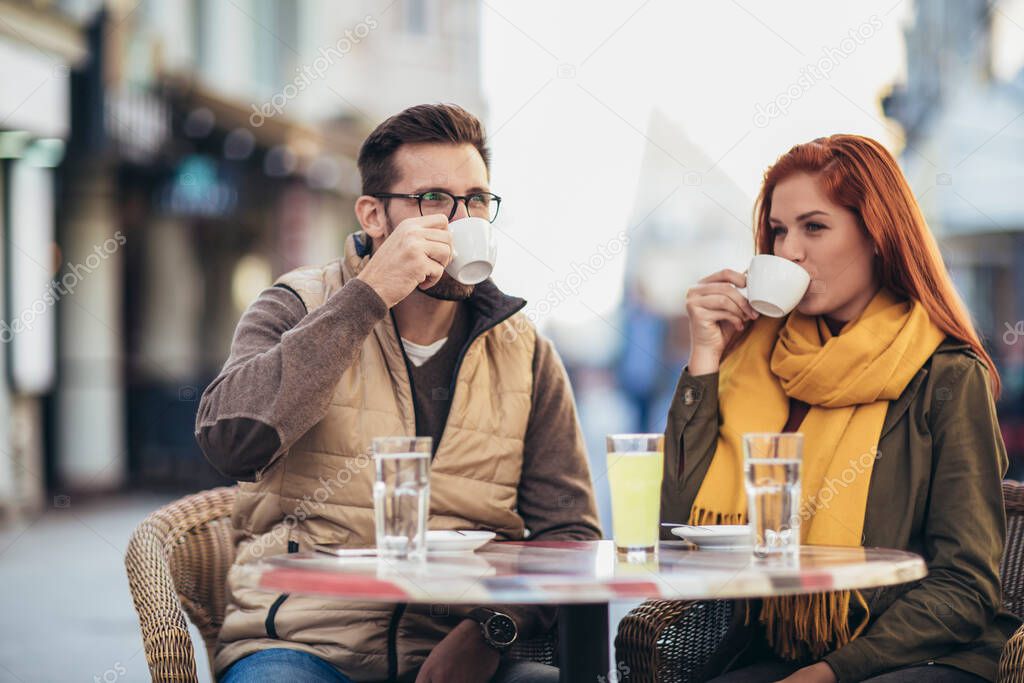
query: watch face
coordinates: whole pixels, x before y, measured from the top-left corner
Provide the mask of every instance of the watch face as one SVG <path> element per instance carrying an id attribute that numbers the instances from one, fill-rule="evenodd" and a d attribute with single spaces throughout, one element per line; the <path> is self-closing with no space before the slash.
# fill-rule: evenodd
<path id="1" fill-rule="evenodd" d="M 511 644 L 515 640 L 517 633 L 517 629 L 515 623 L 507 616 L 498 614 L 488 620 L 487 629 L 491 639 L 497 644 L 502 646 Z"/>

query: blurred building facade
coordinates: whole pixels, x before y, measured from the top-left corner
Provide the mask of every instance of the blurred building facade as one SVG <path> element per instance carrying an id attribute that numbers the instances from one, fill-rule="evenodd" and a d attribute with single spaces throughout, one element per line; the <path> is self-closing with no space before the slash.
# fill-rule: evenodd
<path id="1" fill-rule="evenodd" d="M 1019 478 L 1024 472 L 1024 268 L 1024 205 L 1019 198 L 1024 176 L 1020 160 L 1024 151 L 1024 69 L 1008 82 L 993 77 L 993 20 L 1000 4 L 993 0 L 932 0 L 916 3 L 912 23 L 906 28 L 907 82 L 895 85 L 883 102 L 885 113 L 904 127 L 906 142 L 900 161 L 928 220 L 937 237 L 954 279 L 1000 371 L 1004 388 L 999 410 L 1005 440 L 1013 462 L 1011 473 Z"/>
<path id="2" fill-rule="evenodd" d="M 0 4 L 0 102 L 4 103 L 0 129 L 0 219 L 2 223 L 0 297 L 4 311 L 0 332 L 0 451 L 4 456 L 0 461 L 0 515 L 41 506 L 46 485 L 45 432 L 47 400 L 57 383 L 55 297 L 60 294 L 50 285 L 54 264 L 59 257 L 54 248 L 60 166 L 72 130 L 69 74 L 85 62 L 88 50 L 76 24 L 58 12 L 30 3 Z"/>
<path id="3" fill-rule="evenodd" d="M 53 164 L 52 235 L 36 251 L 47 251 L 46 267 L 37 266 L 36 290 L 64 277 L 75 286 L 52 304 L 49 353 L 53 379 L 27 394 L 8 371 L 0 403 L 17 404 L 29 395 L 33 456 L 42 476 L 29 486 L 37 502 L 46 487 L 57 491 L 110 490 L 126 484 L 194 488 L 218 482 L 191 437 L 199 395 L 226 360 L 235 323 L 250 301 L 279 274 L 297 266 L 326 261 L 340 253 L 345 236 L 357 227 L 351 207 L 360 190 L 355 160 L 361 140 L 382 119 L 408 105 L 428 101 L 456 101 L 484 116 L 479 70 L 479 2 L 475 0 L 409 0 L 335 3 L 324 0 L 193 0 L 188 2 L 69 0 L 46 3 L 0 0 L 5 10 L 38 15 L 74 38 L 59 57 L 67 77 L 60 84 L 66 121 L 41 126 L 54 115 L 5 119 L 0 128 L 5 140 L 64 139 L 67 151 Z M 5 216 L 4 232 L 16 245 L 38 216 Z M 0 470 L 0 502 L 14 490 L 12 468 Z M 25 143 L 4 159 L 4 174 L 27 156 Z M 0 430 L 5 451 L 24 431 L 4 426 Z M 2 286 L 10 288 L 17 272 L 6 266 Z M 18 310 L 8 297 L 4 320 L 12 320 Z M 6 363 L 26 345 L 7 344 Z M 0 93 L 5 103 L 29 93 Z M 8 39 L 0 21 L 0 51 Z M 37 50 L 21 45 L 20 56 Z"/>

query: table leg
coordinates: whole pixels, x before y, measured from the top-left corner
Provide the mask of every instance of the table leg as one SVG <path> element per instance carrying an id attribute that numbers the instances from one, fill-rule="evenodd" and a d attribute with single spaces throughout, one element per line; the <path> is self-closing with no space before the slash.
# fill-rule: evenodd
<path id="1" fill-rule="evenodd" d="M 560 683 L 600 683 L 608 680 L 609 670 L 608 627 L 608 603 L 584 604 L 562 605 L 559 610 L 559 647 Z"/>

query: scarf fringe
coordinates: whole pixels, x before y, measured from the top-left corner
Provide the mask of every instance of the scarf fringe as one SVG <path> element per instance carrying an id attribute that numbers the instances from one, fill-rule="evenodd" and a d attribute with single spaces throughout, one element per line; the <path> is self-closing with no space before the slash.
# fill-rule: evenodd
<path id="1" fill-rule="evenodd" d="M 726 513 L 709 510 L 693 506 L 691 510 L 687 524 L 699 526 L 710 525 L 742 525 L 747 523 L 746 518 L 746 514 L 742 512 L 734 513 Z"/>
<path id="2" fill-rule="evenodd" d="M 808 659 L 818 660 L 830 652 L 847 644 L 861 635 L 871 616 L 861 591 L 836 591 L 814 594 L 766 598 L 762 602 L 759 620 L 764 627 L 767 642 L 778 656 L 787 661 L 796 661 Z M 687 523 L 696 525 L 746 524 L 746 515 L 742 513 L 721 513 L 693 506 Z M 861 621 L 851 631 L 850 622 L 851 599 L 855 599 L 864 613 Z M 750 618 L 749 602 L 745 602 L 745 623 L 749 624 Z"/>
<path id="3" fill-rule="evenodd" d="M 833 592 L 771 598 L 763 599 L 760 621 L 764 627 L 767 641 L 778 656 L 789 661 L 811 659 L 816 660 L 856 639 L 866 627 L 870 617 L 868 607 L 860 591 L 837 591 Z M 855 599 L 864 613 L 860 622 L 851 631 L 850 622 L 851 599 Z"/>

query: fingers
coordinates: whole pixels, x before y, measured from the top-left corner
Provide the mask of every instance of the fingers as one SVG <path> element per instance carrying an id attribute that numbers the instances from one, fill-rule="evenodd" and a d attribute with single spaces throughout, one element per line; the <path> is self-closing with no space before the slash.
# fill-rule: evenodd
<path id="1" fill-rule="evenodd" d="M 724 269 L 699 280 L 699 284 L 722 283 L 722 282 L 729 283 L 740 288 L 746 287 L 746 274 L 730 269 Z"/>
<path id="2" fill-rule="evenodd" d="M 428 289 L 436 284 L 442 278 L 444 271 L 444 267 L 438 262 L 432 259 L 426 259 L 426 263 L 424 267 L 424 278 L 418 286 L 421 289 Z"/>
<path id="3" fill-rule="evenodd" d="M 405 253 L 410 256 L 414 254 L 423 254 L 443 267 L 448 265 L 452 258 L 453 252 L 451 233 L 447 229 L 447 219 L 443 216 L 426 216 L 413 219 L 408 219 L 401 224 L 402 235 L 394 234 L 389 240 L 394 239 L 398 253 Z"/>
<path id="4" fill-rule="evenodd" d="M 713 313 L 716 315 L 720 313 L 727 313 L 731 316 L 743 322 L 753 318 L 746 313 L 742 307 L 726 295 L 718 294 L 714 294 L 700 298 L 696 303 L 696 305 L 706 310 L 705 317 L 709 313 Z M 721 318 L 715 317 L 716 321 Z"/>
<path id="5" fill-rule="evenodd" d="M 722 305 L 715 306 L 715 302 L 722 303 L 721 297 L 727 298 L 735 307 L 739 308 L 741 313 L 749 319 L 756 319 L 758 315 L 749 302 L 733 285 L 724 283 L 702 284 L 692 290 L 687 297 L 697 299 L 706 298 L 712 307 L 718 308 Z"/>
<path id="6" fill-rule="evenodd" d="M 443 242 L 425 241 L 422 243 L 423 249 L 423 253 L 431 260 L 440 264 L 442 268 L 447 266 L 450 262 L 452 258 L 452 249 L 450 244 Z"/>
<path id="7" fill-rule="evenodd" d="M 422 228 L 437 231 L 441 230 L 446 231 L 449 223 L 446 215 L 442 214 L 432 214 L 419 217 L 409 220 L 418 228 Z"/>
<path id="8" fill-rule="evenodd" d="M 446 216 L 439 214 L 433 214 L 424 216 L 417 216 L 413 218 L 408 218 L 400 222 L 393 231 L 392 236 L 399 235 L 422 235 L 426 233 L 436 233 L 435 234 L 447 233 L 447 229 L 448 221 Z"/>
<path id="9" fill-rule="evenodd" d="M 416 240 L 417 248 L 429 257 L 445 266 L 450 262 L 453 254 L 453 242 L 451 233 L 447 229 L 447 221 L 442 221 L 438 227 L 419 227 L 409 234 L 409 238 Z"/>
<path id="10" fill-rule="evenodd" d="M 716 324 L 721 323 L 725 323 L 730 325 L 738 331 L 742 331 L 747 323 L 746 319 L 741 317 L 730 311 L 724 310 L 717 310 L 713 311 L 709 311 L 703 320 Z"/>
<path id="11" fill-rule="evenodd" d="M 446 229 L 436 229 L 422 228 L 413 233 L 415 237 L 426 242 L 438 243 L 451 246 L 453 241 L 451 233 Z"/>
<path id="12" fill-rule="evenodd" d="M 751 308 L 747 301 L 737 294 L 734 296 L 727 292 L 717 293 L 702 293 L 698 291 L 692 291 L 687 295 L 686 305 L 688 314 L 691 318 L 702 319 L 712 312 L 727 311 L 744 321 L 757 319 L 760 315 Z M 739 297 L 739 301 L 734 297 Z"/>

